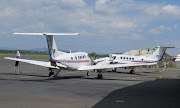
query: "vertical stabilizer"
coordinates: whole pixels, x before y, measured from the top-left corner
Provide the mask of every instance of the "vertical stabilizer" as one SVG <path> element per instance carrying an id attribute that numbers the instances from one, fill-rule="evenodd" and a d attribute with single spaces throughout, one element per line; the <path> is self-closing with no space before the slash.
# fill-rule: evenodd
<path id="1" fill-rule="evenodd" d="M 55 36 L 50 35 L 46 35 L 47 42 L 49 54 L 51 59 L 53 59 L 59 56 L 59 54 L 56 44 L 54 37 Z"/>
<path id="2" fill-rule="evenodd" d="M 176 48 L 174 47 L 162 47 L 158 46 L 156 47 L 157 49 L 156 50 L 151 57 L 153 59 L 158 60 L 156 61 L 161 61 L 165 53 L 167 48 Z"/>

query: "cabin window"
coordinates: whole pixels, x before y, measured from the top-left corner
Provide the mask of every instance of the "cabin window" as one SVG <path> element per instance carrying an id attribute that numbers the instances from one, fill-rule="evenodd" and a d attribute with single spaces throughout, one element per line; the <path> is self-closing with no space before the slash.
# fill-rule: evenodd
<path id="1" fill-rule="evenodd" d="M 134 58 L 131 59 L 134 60 Z"/>
<path id="2" fill-rule="evenodd" d="M 122 60 L 122 57 L 121 58 Z"/>
<path id="3" fill-rule="evenodd" d="M 143 59 L 142 60 L 143 62 Z"/>
<path id="4" fill-rule="evenodd" d="M 125 57 L 124 58 L 125 60 Z"/>
<path id="5" fill-rule="evenodd" d="M 128 56 L 126 59 L 128 60 Z"/>
<path id="6" fill-rule="evenodd" d="M 130 58 L 129 58 L 130 60 L 132 59 Z"/>
<path id="7" fill-rule="evenodd" d="M 76 61 L 77 59 L 77 57 L 75 56 Z"/>
<path id="8" fill-rule="evenodd" d="M 71 57 L 71 60 L 73 60 L 73 57 Z"/>

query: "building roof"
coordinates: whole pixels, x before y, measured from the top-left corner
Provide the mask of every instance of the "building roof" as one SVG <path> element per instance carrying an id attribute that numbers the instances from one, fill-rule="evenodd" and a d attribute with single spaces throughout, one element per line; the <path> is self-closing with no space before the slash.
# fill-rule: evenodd
<path id="1" fill-rule="evenodd" d="M 139 56 L 139 50 L 131 50 L 129 51 L 122 54 L 124 55 L 130 55 Z M 141 56 L 145 56 L 152 55 L 154 51 L 150 50 L 148 53 L 148 50 L 142 50 L 141 52 Z"/>

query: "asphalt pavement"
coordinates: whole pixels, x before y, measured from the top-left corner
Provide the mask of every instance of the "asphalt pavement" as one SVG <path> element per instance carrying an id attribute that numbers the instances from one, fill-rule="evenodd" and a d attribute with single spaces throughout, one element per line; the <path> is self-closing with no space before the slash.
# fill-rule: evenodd
<path id="1" fill-rule="evenodd" d="M 47 77 L 49 72 L 47 68 L 31 65 L 24 63 L 20 63 L 20 68 L 21 74 L 13 74 L 13 70 L 15 62 L 14 61 L 6 60 L 0 57 L 0 108 L 59 108 L 161 108 L 159 107 L 168 108 L 180 108 L 180 70 L 176 70 L 168 69 L 165 70 L 161 69 L 145 69 L 139 68 L 135 70 L 137 72 L 134 74 L 129 74 L 129 70 L 122 69 L 118 69 L 117 72 L 111 72 L 111 69 L 103 74 L 103 80 L 96 79 L 97 73 L 91 71 L 90 76 L 86 76 L 86 71 L 74 71 L 62 70 L 57 78 L 51 77 Z"/>

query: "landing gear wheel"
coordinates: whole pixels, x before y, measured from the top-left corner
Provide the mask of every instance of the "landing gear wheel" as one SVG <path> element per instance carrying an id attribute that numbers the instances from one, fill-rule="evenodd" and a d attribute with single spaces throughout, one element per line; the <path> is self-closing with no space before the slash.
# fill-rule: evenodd
<path id="1" fill-rule="evenodd" d="M 102 79 L 103 77 L 103 75 L 102 74 L 98 74 L 97 77 L 97 79 Z"/>
<path id="2" fill-rule="evenodd" d="M 113 68 L 112 71 L 115 72 L 116 72 L 116 68 Z"/>
<path id="3" fill-rule="evenodd" d="M 49 72 L 49 76 L 50 78 L 53 74 L 54 76 L 54 72 Z"/>
<path id="4" fill-rule="evenodd" d="M 130 72 L 130 74 L 134 74 L 136 72 L 132 69 Z"/>
<path id="5" fill-rule="evenodd" d="M 89 76 L 89 70 L 87 73 L 87 76 Z"/>

